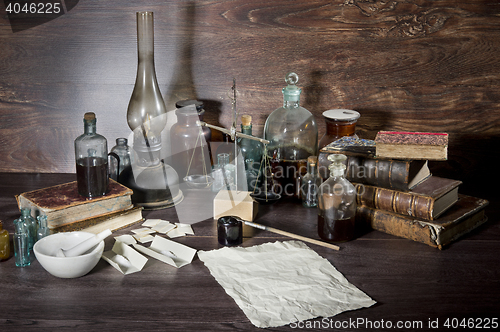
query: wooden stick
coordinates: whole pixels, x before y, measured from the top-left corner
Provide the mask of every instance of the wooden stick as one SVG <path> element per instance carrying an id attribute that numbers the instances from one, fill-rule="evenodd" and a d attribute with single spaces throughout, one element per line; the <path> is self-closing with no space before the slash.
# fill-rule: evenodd
<path id="1" fill-rule="evenodd" d="M 278 234 L 282 235 L 301 240 L 305 242 L 313 243 L 314 244 L 332 249 L 337 250 L 341 249 L 340 248 L 340 247 L 332 244 L 317 240 L 309 238 L 299 235 L 295 234 L 285 231 L 277 229 L 272 227 L 266 226 L 252 222 L 239 219 L 245 224 L 259 229 L 260 229 L 269 231 Z"/>

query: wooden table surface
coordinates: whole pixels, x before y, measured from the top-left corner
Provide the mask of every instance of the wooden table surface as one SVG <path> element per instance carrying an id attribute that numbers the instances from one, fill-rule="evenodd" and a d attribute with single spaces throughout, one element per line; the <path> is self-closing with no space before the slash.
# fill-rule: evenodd
<path id="1" fill-rule="evenodd" d="M 442 251 L 425 245 L 374 231 L 369 232 L 348 243 L 341 244 L 341 250 L 337 251 L 314 245 L 308 245 L 320 255 L 328 259 L 348 280 L 378 302 L 372 307 L 343 313 L 323 321 L 321 317 L 297 325 L 266 329 L 272 331 L 307 330 L 334 331 L 386 330 L 390 323 L 394 330 L 451 330 L 462 322 L 487 328 L 488 318 L 490 330 L 500 318 L 500 254 L 499 198 L 483 197 L 492 201 L 487 209 L 488 222 Z M 102 259 L 88 275 L 74 279 L 59 279 L 46 272 L 35 259 L 29 267 L 16 268 L 13 257 L 0 263 L 0 331 L 157 331 L 258 331 L 212 276 L 196 255 L 192 263 L 179 269 L 150 258 L 141 272 L 124 276 Z M 13 228 L 12 221 L 20 215 L 14 195 L 27 191 L 75 180 L 75 174 L 48 174 L 0 173 L 0 219 L 12 234 Z M 310 237 L 316 237 L 316 210 L 304 208 L 296 203 L 283 201 L 271 206 L 260 206 L 257 222 Z M 198 250 L 209 250 L 219 248 L 214 221 L 210 219 L 192 225 L 196 235 L 174 239 Z M 290 239 L 260 230 L 255 236 L 245 239 L 242 245 L 246 247 L 277 240 L 284 241 Z M 145 218 L 162 218 L 175 222 L 179 221 L 175 209 L 143 212 Z M 110 250 L 115 240 L 107 238 L 105 250 Z M 115 233 L 128 234 L 135 225 Z M 396 329 L 397 323 L 407 328 Z"/>

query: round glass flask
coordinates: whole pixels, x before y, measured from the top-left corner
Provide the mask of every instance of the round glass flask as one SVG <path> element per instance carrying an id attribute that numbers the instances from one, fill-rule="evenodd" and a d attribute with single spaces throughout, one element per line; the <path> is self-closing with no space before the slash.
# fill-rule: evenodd
<path id="1" fill-rule="evenodd" d="M 296 86 L 298 79 L 298 75 L 294 73 L 288 73 L 285 78 L 287 85 L 283 90 L 283 106 L 277 109 L 270 114 L 265 122 L 264 131 L 264 138 L 270 141 L 267 148 L 268 153 L 267 157 L 270 161 L 273 175 L 277 185 L 274 187 L 274 191 L 282 196 L 299 198 L 300 182 L 300 177 L 306 173 L 307 158 L 312 155 L 317 155 L 318 145 L 318 134 L 317 125 L 313 115 L 306 109 L 299 105 L 300 99 L 301 89 Z"/>

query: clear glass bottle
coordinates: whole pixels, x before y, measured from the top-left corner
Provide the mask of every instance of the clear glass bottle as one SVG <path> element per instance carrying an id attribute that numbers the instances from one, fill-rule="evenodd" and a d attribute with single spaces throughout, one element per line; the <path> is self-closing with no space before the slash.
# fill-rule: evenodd
<path id="1" fill-rule="evenodd" d="M 0 261 L 7 260 L 10 256 L 10 244 L 9 233 L 7 230 L 3 229 L 3 225 L 1 221 L 0 222 Z"/>
<path id="2" fill-rule="evenodd" d="M 221 153 L 217 155 L 217 163 L 214 167 L 213 175 L 214 181 L 212 187 L 212 192 L 217 192 L 221 190 L 229 190 L 234 189 L 234 165 L 229 164 L 229 153 Z"/>
<path id="3" fill-rule="evenodd" d="M 31 262 L 30 257 L 30 250 L 29 246 L 30 238 L 26 224 L 21 219 L 14 220 L 15 230 L 13 240 L 15 261 L 16 266 L 20 267 L 29 266 Z"/>
<path id="4" fill-rule="evenodd" d="M 210 158 L 210 154 L 201 125 L 199 123 L 199 115 L 194 104 L 177 109 L 176 112 L 177 118 L 177 122 L 172 126 L 170 131 L 171 143 L 172 165 L 182 179 L 189 176 L 198 175 L 207 175 L 211 167 Z"/>
<path id="5" fill-rule="evenodd" d="M 318 204 L 318 190 L 322 182 L 322 180 L 318 173 L 317 162 L 317 156 L 309 156 L 307 163 L 307 173 L 302 177 L 301 186 L 301 193 L 302 205 L 305 207 L 316 207 Z"/>
<path id="6" fill-rule="evenodd" d="M 356 125 L 357 121 L 360 116 L 359 112 L 353 110 L 343 109 L 334 109 L 326 111 L 322 114 L 325 120 L 326 126 L 326 131 L 319 143 L 319 149 L 323 148 L 330 143 L 340 138 L 345 136 L 349 137 L 358 138 L 355 132 Z"/>
<path id="7" fill-rule="evenodd" d="M 355 235 L 356 192 L 355 188 L 345 177 L 345 172 L 346 166 L 344 163 L 347 158 L 341 154 L 332 154 L 327 157 L 333 163 L 329 166 L 330 172 L 330 177 L 319 186 L 318 199 L 318 233 L 320 238 L 326 241 L 337 242 L 342 242 L 351 240 Z"/>
<path id="8" fill-rule="evenodd" d="M 248 191 L 253 191 L 260 186 L 259 175 L 259 169 L 263 173 L 263 169 L 261 170 L 261 164 L 264 148 L 261 142 L 241 137 L 236 140 L 243 158 L 247 183 Z M 241 131 L 243 134 L 252 135 L 252 117 L 249 115 L 242 115 L 241 118 L 242 123 L 241 126 Z"/>
<path id="9" fill-rule="evenodd" d="M 176 102 L 176 108 L 180 108 L 185 107 L 190 105 L 194 105 L 196 108 L 198 115 L 200 121 L 203 121 L 204 115 L 205 113 L 204 104 L 202 101 L 196 100 L 183 100 Z M 212 135 L 211 130 L 209 127 L 202 127 L 202 131 L 206 142 L 209 143 L 211 140 Z M 210 144 L 208 144 L 209 149 L 210 149 Z"/>
<path id="10" fill-rule="evenodd" d="M 21 216 L 13 222 L 18 222 L 23 223 L 28 237 L 27 239 L 28 241 L 28 246 L 29 250 L 33 250 L 32 249 L 37 240 L 37 228 L 36 219 L 31 216 L 31 212 L 30 208 L 21 208 Z"/>
<path id="11" fill-rule="evenodd" d="M 96 117 L 94 112 L 87 112 L 84 116 L 84 133 L 75 139 L 74 143 L 75 149 L 76 169 L 78 188 L 78 193 L 83 196 L 91 198 L 105 195 L 107 191 L 109 179 L 108 160 L 108 151 L 106 138 L 96 132 Z"/>
<path id="12" fill-rule="evenodd" d="M 277 188 L 279 194 L 298 198 L 300 187 L 300 176 L 304 175 L 306 171 L 307 158 L 312 155 L 317 155 L 318 145 L 318 131 L 316 122 L 313 115 L 306 109 L 299 105 L 300 99 L 301 89 L 296 86 L 298 79 L 298 75 L 294 73 L 287 73 L 285 81 L 288 85 L 282 90 L 284 101 L 283 106 L 272 112 L 268 117 L 265 123 L 264 130 L 264 138 L 270 141 L 267 148 L 269 158 L 275 179 L 279 185 Z"/>
<path id="13" fill-rule="evenodd" d="M 121 183 L 120 176 L 124 169 L 131 167 L 130 149 L 128 145 L 128 138 L 116 138 L 116 145 L 111 149 L 110 154 L 116 154 L 118 158 L 111 158 L 109 161 L 109 174 L 112 179 Z"/>
<path id="14" fill-rule="evenodd" d="M 50 235 L 50 229 L 48 228 L 47 221 L 47 216 L 45 215 L 40 215 L 38 216 L 37 217 L 37 240 L 39 240 L 49 235 Z"/>

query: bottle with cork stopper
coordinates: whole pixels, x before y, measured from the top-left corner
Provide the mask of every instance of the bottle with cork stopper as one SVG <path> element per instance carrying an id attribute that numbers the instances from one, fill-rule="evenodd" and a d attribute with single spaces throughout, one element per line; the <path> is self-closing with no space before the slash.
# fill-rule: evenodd
<path id="1" fill-rule="evenodd" d="M 95 113 L 91 112 L 84 113 L 84 133 L 74 140 L 77 179 L 78 193 L 85 197 L 91 198 L 105 195 L 107 191 L 109 178 L 107 141 L 105 137 L 96 133 L 96 118 Z"/>
<path id="2" fill-rule="evenodd" d="M 342 154 L 332 154 L 327 157 L 333 163 L 329 166 L 330 176 L 319 188 L 318 197 L 318 234 L 321 239 L 332 242 L 344 242 L 353 239 L 355 235 L 356 190 L 353 184 L 348 181 L 345 177 L 346 161 L 347 157 Z"/>

